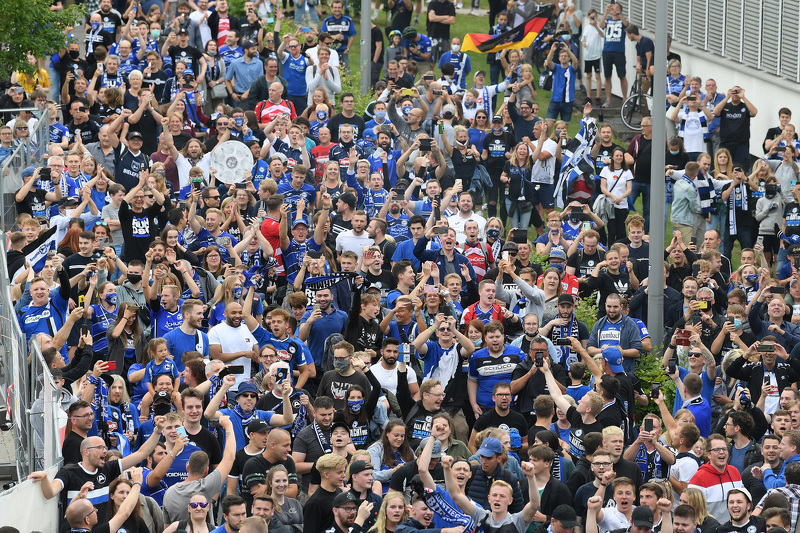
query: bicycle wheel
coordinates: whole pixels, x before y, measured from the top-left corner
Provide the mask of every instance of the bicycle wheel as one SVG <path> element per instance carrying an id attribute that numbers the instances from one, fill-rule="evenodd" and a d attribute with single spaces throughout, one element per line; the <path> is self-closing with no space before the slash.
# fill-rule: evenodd
<path id="1" fill-rule="evenodd" d="M 623 103 L 620 110 L 620 115 L 625 126 L 632 130 L 641 131 L 641 120 L 643 116 L 649 117 L 653 108 L 653 100 L 651 96 L 647 94 L 639 94 L 628 97 Z"/>

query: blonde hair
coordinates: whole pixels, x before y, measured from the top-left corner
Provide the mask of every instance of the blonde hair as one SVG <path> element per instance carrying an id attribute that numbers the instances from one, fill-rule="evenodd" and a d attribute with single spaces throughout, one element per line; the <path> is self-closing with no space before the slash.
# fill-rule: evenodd
<path id="1" fill-rule="evenodd" d="M 400 499 L 403 503 L 404 510 L 400 520 L 400 522 L 404 522 L 407 518 L 406 504 L 404 495 L 402 493 L 390 490 L 384 497 L 374 526 L 369 530 L 379 533 L 387 533 L 386 524 L 386 510 L 390 501 L 397 499 Z"/>
<path id="2" fill-rule="evenodd" d="M 330 453 L 319 458 L 316 463 L 316 467 L 321 475 L 327 472 L 339 469 L 345 469 L 348 465 L 346 458 L 336 454 Z"/>
<path id="3" fill-rule="evenodd" d="M 610 437 L 615 436 L 623 436 L 624 438 L 624 433 L 620 427 L 610 426 L 603 429 L 602 434 L 604 440 Z"/>
<path id="4" fill-rule="evenodd" d="M 687 488 L 683 493 L 686 494 L 688 503 L 695 511 L 696 515 L 696 521 L 698 525 L 702 525 L 708 517 L 714 518 L 708 511 L 704 494 L 701 490 L 694 488 Z"/>

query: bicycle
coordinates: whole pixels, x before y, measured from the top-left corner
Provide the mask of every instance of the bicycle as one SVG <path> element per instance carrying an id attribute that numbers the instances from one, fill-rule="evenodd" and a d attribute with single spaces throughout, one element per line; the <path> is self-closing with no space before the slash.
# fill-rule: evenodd
<path id="1" fill-rule="evenodd" d="M 643 74 L 637 76 L 629 95 L 624 101 L 621 107 L 620 112 L 621 119 L 625 126 L 632 130 L 638 131 L 642 130 L 641 122 L 642 118 L 651 116 L 651 111 L 653 108 L 653 99 L 651 94 L 642 91 L 642 80 L 647 77 Z"/>

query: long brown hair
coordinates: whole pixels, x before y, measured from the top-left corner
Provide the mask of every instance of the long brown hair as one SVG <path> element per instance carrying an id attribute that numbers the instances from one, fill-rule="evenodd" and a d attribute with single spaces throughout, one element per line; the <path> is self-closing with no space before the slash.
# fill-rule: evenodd
<path id="1" fill-rule="evenodd" d="M 120 322 L 120 321 L 125 320 L 124 316 L 127 310 L 133 308 L 139 310 L 138 306 L 132 302 L 125 301 L 118 304 L 116 321 L 108 328 L 113 331 Z M 138 344 L 141 334 L 141 327 L 138 318 L 134 321 L 131 329 L 134 339 L 134 347 Z"/>
<path id="2" fill-rule="evenodd" d="M 127 484 L 131 489 L 134 484 L 130 481 L 121 477 L 117 477 L 109 486 L 109 496 L 113 495 L 117 487 L 121 484 Z M 138 499 L 130 516 L 138 522 L 141 520 L 141 504 Z M 109 497 L 108 517 L 113 518 L 118 510 L 112 498 Z"/>
<path id="3" fill-rule="evenodd" d="M 398 462 L 393 452 L 388 440 L 388 435 L 394 428 L 399 426 L 405 428 L 407 427 L 402 420 L 398 418 L 391 420 L 387 423 L 381 436 L 381 442 L 383 445 L 383 462 L 391 468 L 397 466 Z M 409 462 L 414 460 L 414 455 L 408 443 L 408 439 L 405 438 L 398 451 L 405 462 Z"/>
<path id="4" fill-rule="evenodd" d="M 79 236 L 83 231 L 79 224 L 73 224 L 67 231 L 62 241 L 58 243 L 58 248 L 63 248 L 67 247 L 74 253 L 78 253 L 79 249 Z"/>

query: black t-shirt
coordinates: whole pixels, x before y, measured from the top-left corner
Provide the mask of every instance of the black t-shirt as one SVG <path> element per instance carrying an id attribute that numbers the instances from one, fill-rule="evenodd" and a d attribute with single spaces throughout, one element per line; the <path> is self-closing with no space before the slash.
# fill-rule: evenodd
<path id="1" fill-rule="evenodd" d="M 270 469 L 274 466 L 281 465 L 285 467 L 287 471 L 290 484 L 298 485 L 298 481 L 295 463 L 290 454 L 285 461 L 272 463 L 265 458 L 262 453 L 247 460 L 242 469 L 241 478 L 241 482 L 244 487 L 241 494 L 249 509 L 252 504 L 253 499 L 251 494 L 249 488 L 255 485 L 262 484 L 266 484 L 266 477 Z"/>
<path id="2" fill-rule="evenodd" d="M 636 159 L 634 171 L 634 181 L 648 183 L 650 183 L 651 167 L 651 153 L 652 139 L 645 139 L 642 135 L 639 138 L 639 150 Z"/>
<path id="3" fill-rule="evenodd" d="M 66 509 L 69 502 L 78 494 L 85 483 L 90 482 L 94 484 L 94 490 L 98 494 L 102 494 L 102 489 L 107 489 L 113 480 L 120 476 L 122 472 L 120 460 L 112 460 L 105 463 L 103 467 L 92 473 L 86 471 L 81 464 L 66 465 L 58 471 L 55 478 L 62 481 L 64 487 L 59 494 L 61 509 Z M 92 501 L 98 512 L 97 517 L 99 524 L 108 521 L 108 491 Z"/>
<path id="4" fill-rule="evenodd" d="M 374 58 L 376 51 L 376 46 L 379 41 L 382 45 L 382 51 L 379 55 L 379 58 L 377 63 L 382 64 L 384 63 L 384 55 L 383 50 L 385 50 L 384 45 L 383 37 L 383 33 L 379 27 L 373 26 L 371 29 L 371 57 Z"/>
<path id="5" fill-rule="evenodd" d="M 62 446 L 62 455 L 64 459 L 64 465 L 75 464 L 79 463 L 82 459 L 80 451 L 80 446 L 84 438 L 72 430 L 66 437 Z"/>
<path id="6" fill-rule="evenodd" d="M 228 475 L 228 483 L 232 483 L 235 478 L 239 491 L 240 494 L 250 493 L 243 481 L 243 470 L 245 465 L 250 458 L 261 456 L 263 450 L 251 455 L 246 448 L 242 448 L 236 451 L 234 462 Z"/>
<path id="7" fill-rule="evenodd" d="M 416 449 L 426 437 L 430 436 L 432 417 L 442 410 L 432 411 L 427 411 L 419 400 L 412 408 L 409 413 L 414 415 L 410 417 L 406 415 L 405 420 L 407 430 L 406 437 L 412 449 Z"/>
<path id="8" fill-rule="evenodd" d="M 282 397 L 276 397 L 275 394 L 270 391 L 266 391 L 259 399 L 255 407 L 260 410 L 269 411 L 273 412 L 279 415 L 283 414 L 283 401 Z M 293 397 L 291 400 L 292 409 L 295 416 L 298 412 L 301 404 L 299 395 L 295 396 L 293 393 Z M 305 389 L 295 389 L 295 393 L 299 392 L 304 394 L 310 398 L 312 397 Z"/>
<path id="9" fill-rule="evenodd" d="M 150 109 L 143 112 L 139 120 L 136 124 L 130 124 L 129 131 L 138 131 L 142 133 L 143 141 L 141 151 L 146 154 L 152 154 L 158 150 L 158 123 L 154 118 Z M 185 143 L 178 147 L 178 142 L 179 136 L 173 136 L 176 148 L 181 151 Z M 182 135 L 189 137 L 186 142 L 192 137 L 182 131 Z"/>
<path id="10" fill-rule="evenodd" d="M 521 437 L 525 437 L 528 433 L 528 424 L 524 416 L 516 411 L 510 410 L 506 416 L 500 416 L 494 408 L 483 413 L 476 421 L 473 428 L 477 433 L 487 428 L 494 427 L 506 430 L 513 428 L 517 429 Z"/>
<path id="11" fill-rule="evenodd" d="M 172 60 L 172 64 L 176 65 L 178 61 L 182 61 L 186 62 L 188 68 L 192 69 L 196 76 L 199 72 L 199 62 L 202 57 L 202 53 L 193 46 L 189 46 L 182 48 L 179 46 L 172 46 L 168 48 L 168 53 Z"/>
<path id="12" fill-rule="evenodd" d="M 749 521 L 743 525 L 739 526 L 734 525 L 729 521 L 721 525 L 717 530 L 718 533 L 764 533 L 766 530 L 766 524 L 765 519 L 759 516 L 755 516 L 751 515 Z"/>
<path id="13" fill-rule="evenodd" d="M 97 117 L 90 115 L 89 119 L 87 122 L 80 124 L 75 124 L 74 122 L 70 122 L 65 125 L 69 133 L 69 143 L 75 142 L 75 136 L 76 130 L 80 130 L 81 139 L 84 146 L 94 142 L 98 142 L 99 138 L 98 136 L 101 126 L 99 123 L 100 119 Z"/>
<path id="14" fill-rule="evenodd" d="M 532 169 L 529 167 L 512 165 L 508 159 L 504 164 L 503 173 L 510 178 L 508 196 L 513 201 L 517 200 L 520 196 L 524 195 L 527 199 L 531 199 L 533 194 L 533 185 L 531 181 L 531 175 Z"/>
<path id="15" fill-rule="evenodd" d="M 627 272 L 614 274 L 605 269 L 601 269 L 601 271 L 596 278 L 591 276 L 589 277 L 588 290 L 592 291 L 596 289 L 599 291 L 600 300 L 598 304 L 598 316 L 605 316 L 605 301 L 608 296 L 613 293 L 617 293 L 622 297 L 629 299 L 633 296 L 634 290 L 630 281 L 630 274 Z"/>
<path id="16" fill-rule="evenodd" d="M 150 244 L 159 231 L 156 220 L 160 213 L 161 206 L 156 204 L 135 214 L 124 199 L 120 204 L 119 215 L 124 241 L 122 259 L 127 262 L 136 259 L 143 260 Z"/>
<path id="17" fill-rule="evenodd" d="M 727 102 L 723 108 L 720 117 L 720 141 L 722 145 L 737 145 L 748 144 L 750 137 L 750 111 L 744 102 L 740 101 L 737 105 L 732 102 Z"/>
<path id="18" fill-rule="evenodd" d="M 581 414 L 578 413 L 575 407 L 570 406 L 566 414 L 571 426 L 569 438 L 570 454 L 577 459 L 585 454 L 585 449 L 583 443 L 583 439 L 586 434 L 593 432 L 598 432 L 602 433 L 603 425 L 598 421 L 588 424 L 584 424 Z"/>
<path id="19" fill-rule="evenodd" d="M 304 519 L 304 531 L 323 532 L 332 526 L 334 522 L 333 512 L 333 502 L 335 498 L 342 490 L 338 487 L 335 492 L 330 492 L 319 486 L 314 493 L 308 500 L 303 509 Z"/>
<path id="20" fill-rule="evenodd" d="M 451 25 L 438 22 L 432 22 L 428 18 L 427 27 L 427 34 L 432 39 L 439 39 L 450 40 L 450 31 Z M 428 14 L 432 11 L 437 15 L 442 16 L 456 16 L 455 4 L 447 0 L 432 0 L 428 7 Z"/>
<path id="21" fill-rule="evenodd" d="M 101 31 L 94 35 L 90 31 L 85 34 L 85 40 L 88 50 L 88 44 L 91 40 L 93 44 L 93 50 L 102 45 L 108 50 L 115 42 L 115 36 L 105 31 Z M 87 63 L 93 65 L 97 62 L 94 56 L 94 52 L 90 53 L 86 53 L 86 57 Z"/>
<path id="22" fill-rule="evenodd" d="M 381 300 L 382 304 L 385 304 L 387 295 L 395 286 L 395 280 L 390 271 L 382 269 L 380 273 L 376 275 L 369 271 L 366 272 L 364 277 L 365 281 L 369 283 L 371 288 L 378 288 L 380 291 Z"/>
<path id="23" fill-rule="evenodd" d="M 339 127 L 343 124 L 351 124 L 354 128 L 354 139 L 360 139 L 366 127 L 365 122 L 358 114 L 354 114 L 353 117 L 345 117 L 342 113 L 338 113 L 329 119 L 328 128 L 331 133 L 331 139 L 333 143 L 339 143 Z"/>
<path id="24" fill-rule="evenodd" d="M 507 160 L 505 154 L 512 151 L 516 143 L 513 134 L 506 132 L 496 135 L 493 131 L 484 138 L 482 149 L 488 151 L 488 157 L 484 164 L 492 176 L 499 180 L 499 176 L 503 169 Z"/>
<path id="25" fill-rule="evenodd" d="M 219 440 L 207 429 L 201 427 L 200 431 L 196 435 L 188 434 L 191 442 L 206 453 L 209 457 L 209 462 L 211 466 L 218 465 L 222 459 L 222 454 Z"/>
<path id="26" fill-rule="evenodd" d="M 598 247 L 593 254 L 587 254 L 583 248 L 578 250 L 567 259 L 567 266 L 575 268 L 575 276 L 578 277 L 590 276 L 596 265 L 604 260 L 605 252 Z"/>
<path id="27" fill-rule="evenodd" d="M 595 159 L 595 172 L 599 181 L 599 175 L 602 170 L 606 166 L 603 160 L 607 158 L 610 159 L 613 152 L 615 148 L 624 148 L 617 144 L 612 142 L 612 144 L 607 147 L 601 144 L 597 157 Z"/>
<path id="28" fill-rule="evenodd" d="M 48 206 L 45 205 L 45 198 L 47 191 L 35 188 L 28 192 L 28 193 L 22 202 L 15 201 L 19 213 L 26 213 L 32 216 L 47 216 Z"/>
<path id="29" fill-rule="evenodd" d="M 390 490 L 401 492 L 405 491 L 407 485 L 419 471 L 418 466 L 416 461 L 412 461 L 397 469 L 392 476 L 390 484 Z M 444 485 L 444 474 L 441 462 L 437 462 L 433 469 L 429 471 L 434 481 L 437 485 Z"/>

